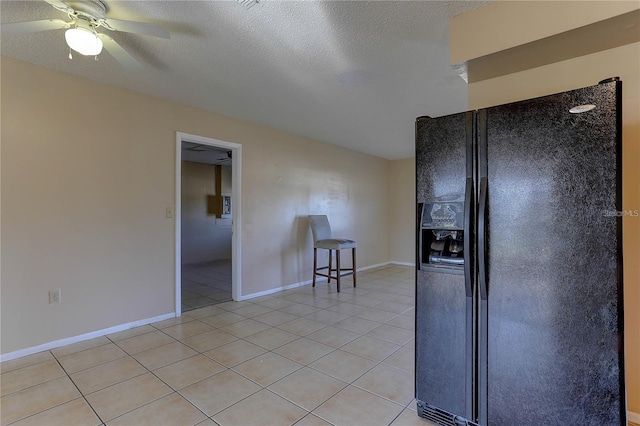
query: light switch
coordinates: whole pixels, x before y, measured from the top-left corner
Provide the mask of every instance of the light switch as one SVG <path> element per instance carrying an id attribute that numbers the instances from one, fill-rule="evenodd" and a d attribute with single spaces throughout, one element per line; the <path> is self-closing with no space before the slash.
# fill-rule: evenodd
<path id="1" fill-rule="evenodd" d="M 174 214 L 173 207 L 167 207 L 166 210 L 166 218 L 173 218 L 174 216 Z"/>

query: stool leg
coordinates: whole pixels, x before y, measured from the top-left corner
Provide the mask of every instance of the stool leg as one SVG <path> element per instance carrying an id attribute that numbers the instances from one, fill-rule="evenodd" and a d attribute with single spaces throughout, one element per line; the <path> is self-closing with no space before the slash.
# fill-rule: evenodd
<path id="1" fill-rule="evenodd" d="M 326 282 L 330 283 L 331 279 L 332 263 L 332 251 L 333 250 L 329 249 L 329 259 L 328 276 L 328 281 Z"/>
<path id="2" fill-rule="evenodd" d="M 314 247 L 314 255 L 313 270 L 313 274 L 312 287 L 315 287 L 316 281 L 317 263 L 317 248 Z"/>
<path id="3" fill-rule="evenodd" d="M 356 287 L 356 247 L 352 248 L 352 259 L 353 277 L 353 286 Z"/>
<path id="4" fill-rule="evenodd" d="M 336 250 L 336 261 L 337 279 L 336 277 L 337 283 L 337 292 L 340 292 L 340 275 L 341 277 L 340 268 L 340 249 Z"/>

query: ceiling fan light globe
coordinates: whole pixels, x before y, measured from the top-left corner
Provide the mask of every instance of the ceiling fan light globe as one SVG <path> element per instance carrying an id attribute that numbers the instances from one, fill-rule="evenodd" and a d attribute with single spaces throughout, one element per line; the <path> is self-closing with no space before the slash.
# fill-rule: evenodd
<path id="1" fill-rule="evenodd" d="M 96 34 L 89 30 L 82 28 L 72 28 L 65 31 L 65 39 L 69 47 L 80 54 L 87 56 L 96 56 L 102 51 L 103 45 L 102 41 Z"/>

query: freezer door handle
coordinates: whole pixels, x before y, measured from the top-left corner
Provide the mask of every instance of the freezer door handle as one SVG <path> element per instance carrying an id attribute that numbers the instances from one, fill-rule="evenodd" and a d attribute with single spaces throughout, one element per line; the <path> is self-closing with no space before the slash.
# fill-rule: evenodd
<path id="1" fill-rule="evenodd" d="M 487 259 L 486 252 L 486 244 L 487 194 L 488 190 L 487 179 L 485 176 L 480 179 L 480 194 L 478 218 L 478 266 L 479 284 L 480 296 L 482 300 L 487 300 L 488 296 L 487 283 L 487 267 L 486 263 Z"/>
<path id="2" fill-rule="evenodd" d="M 465 187 L 464 224 L 464 246 L 463 250 L 465 254 L 464 268 L 466 297 L 473 297 L 472 268 L 472 249 L 471 251 L 472 244 L 471 237 L 472 239 L 471 226 L 472 214 L 471 210 L 473 203 L 472 204 L 473 192 L 473 178 L 467 178 Z"/>

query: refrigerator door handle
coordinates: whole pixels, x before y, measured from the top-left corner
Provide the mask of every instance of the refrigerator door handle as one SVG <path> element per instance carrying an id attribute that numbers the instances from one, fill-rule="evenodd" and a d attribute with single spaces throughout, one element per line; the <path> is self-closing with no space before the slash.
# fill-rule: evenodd
<path id="1" fill-rule="evenodd" d="M 471 213 L 473 193 L 473 178 L 467 178 L 465 188 L 464 215 L 464 246 L 463 250 L 465 254 L 464 268 L 465 284 L 466 297 L 473 297 L 472 270 L 472 243 L 471 239 L 472 235 L 471 230 L 471 221 L 472 215 Z"/>
<path id="2" fill-rule="evenodd" d="M 487 269 L 486 260 L 486 240 L 487 198 L 488 186 L 486 177 L 482 177 L 480 180 L 480 194 L 478 218 L 478 268 L 479 282 L 480 296 L 482 300 L 487 300 L 488 296 L 487 281 L 487 277 L 486 273 Z"/>
<path id="3" fill-rule="evenodd" d="M 422 254 L 422 240 L 421 223 L 422 219 L 423 203 L 417 203 L 416 220 L 416 264 L 416 270 L 421 270 Z"/>

